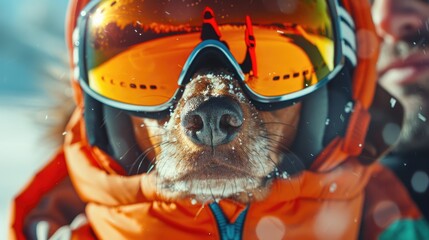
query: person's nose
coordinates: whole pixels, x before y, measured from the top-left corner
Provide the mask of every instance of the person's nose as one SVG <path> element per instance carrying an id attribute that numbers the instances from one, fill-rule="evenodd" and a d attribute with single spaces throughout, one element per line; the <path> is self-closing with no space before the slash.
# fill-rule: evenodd
<path id="1" fill-rule="evenodd" d="M 422 28 L 425 23 L 426 15 L 424 12 L 425 7 L 419 8 L 421 4 L 418 0 L 375 0 L 372 6 L 372 13 L 377 32 L 379 36 L 385 39 L 389 38 L 392 41 L 398 41 L 407 37 L 415 34 Z"/>

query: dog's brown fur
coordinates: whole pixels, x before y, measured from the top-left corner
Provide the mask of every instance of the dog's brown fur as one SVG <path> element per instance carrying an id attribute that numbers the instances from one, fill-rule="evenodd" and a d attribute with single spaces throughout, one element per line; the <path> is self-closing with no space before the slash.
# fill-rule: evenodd
<path id="1" fill-rule="evenodd" d="M 293 141 L 299 119 L 301 106 L 299 103 L 276 111 L 258 111 L 250 102 L 243 93 L 236 79 L 226 71 L 210 72 L 204 71 L 194 75 L 190 83 L 186 85 L 183 95 L 172 112 L 169 118 L 160 120 L 132 117 L 136 138 L 141 149 L 154 149 L 149 155 L 149 159 L 154 159 L 155 168 L 161 193 L 169 198 L 192 197 L 199 201 L 207 201 L 222 198 L 230 198 L 243 202 L 263 199 L 267 194 L 269 187 L 268 175 L 275 171 L 282 158 L 282 154 L 286 151 Z M 181 124 L 181 113 L 187 104 L 193 102 L 198 104 L 215 97 L 228 97 L 237 102 L 243 111 L 243 122 L 235 138 L 229 143 L 213 147 L 195 144 L 185 134 L 186 130 Z"/>

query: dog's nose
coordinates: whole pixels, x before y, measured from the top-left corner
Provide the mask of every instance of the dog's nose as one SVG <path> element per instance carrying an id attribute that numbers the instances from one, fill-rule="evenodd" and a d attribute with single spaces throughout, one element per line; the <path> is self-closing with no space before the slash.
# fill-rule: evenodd
<path id="1" fill-rule="evenodd" d="M 212 147 L 227 143 L 233 140 L 243 123 L 243 111 L 237 102 L 232 99 L 225 97 L 215 97 L 203 102 L 199 104 L 191 100 L 186 103 L 182 114 L 181 123 L 185 130 L 186 134 L 194 143 L 202 145 L 212 146 Z"/>

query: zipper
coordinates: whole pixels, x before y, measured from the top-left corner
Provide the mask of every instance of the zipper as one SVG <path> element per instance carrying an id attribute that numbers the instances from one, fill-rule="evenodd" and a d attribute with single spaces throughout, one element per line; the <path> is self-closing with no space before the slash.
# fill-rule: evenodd
<path id="1" fill-rule="evenodd" d="M 239 240 L 242 238 L 242 234 L 245 220 L 248 209 L 248 205 L 240 214 L 234 223 L 229 223 L 228 219 L 225 216 L 222 210 L 219 205 L 215 202 L 211 203 L 209 206 L 216 220 L 217 225 L 219 230 L 221 240 Z"/>

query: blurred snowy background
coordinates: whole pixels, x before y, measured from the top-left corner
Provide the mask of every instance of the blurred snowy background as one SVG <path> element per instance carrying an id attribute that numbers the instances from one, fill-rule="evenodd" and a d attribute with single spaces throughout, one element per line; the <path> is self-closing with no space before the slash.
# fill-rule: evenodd
<path id="1" fill-rule="evenodd" d="M 49 135 L 53 127 L 61 120 L 52 109 L 62 104 L 61 99 L 53 95 L 53 91 L 70 91 L 65 83 L 69 77 L 66 46 L 64 39 L 64 23 L 68 0 L 0 0 L 0 145 L 0 239 L 7 239 L 11 200 L 32 176 L 54 153 L 57 145 L 56 140 L 61 137 Z M 60 97 L 70 92 L 61 92 Z"/>

